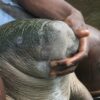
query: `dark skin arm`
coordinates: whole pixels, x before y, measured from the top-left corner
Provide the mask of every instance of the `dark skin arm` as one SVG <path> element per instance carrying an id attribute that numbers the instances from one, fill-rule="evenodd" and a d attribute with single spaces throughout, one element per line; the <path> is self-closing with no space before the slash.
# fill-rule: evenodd
<path id="1" fill-rule="evenodd" d="M 75 33 L 75 34 L 79 39 L 80 43 L 79 48 L 79 52 L 77 54 L 70 58 L 66 58 L 62 60 L 54 61 L 53 61 L 49 64 L 51 64 L 51 71 L 50 75 L 53 76 L 59 76 L 67 74 L 74 71 L 76 67 L 67 67 L 72 65 L 74 64 L 83 58 L 88 54 L 87 44 L 87 40 L 86 36 L 90 35 L 89 34 L 89 32 L 86 25 L 84 21 L 84 19 L 82 15 L 78 10 L 73 7 L 67 2 L 63 0 L 17 0 L 20 5 L 22 6 L 28 11 L 32 14 L 38 17 L 42 18 L 46 18 L 54 20 L 59 20 L 63 21 L 68 24 L 72 28 Z M 65 64 L 68 69 L 67 69 L 63 71 L 56 71 L 56 67 L 60 64 Z"/>

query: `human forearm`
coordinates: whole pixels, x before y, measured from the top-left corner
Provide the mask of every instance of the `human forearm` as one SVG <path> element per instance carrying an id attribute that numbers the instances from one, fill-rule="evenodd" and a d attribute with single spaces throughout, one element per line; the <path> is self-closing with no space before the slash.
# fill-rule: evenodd
<path id="1" fill-rule="evenodd" d="M 76 9 L 67 2 L 64 0 L 17 0 L 20 5 L 22 6 L 29 12 L 37 17 L 43 18 L 54 19 L 63 21 L 71 26 L 71 27 L 76 34 L 79 38 L 82 37 L 87 36 L 88 34 L 88 32 L 80 32 L 80 30 L 88 29 L 85 26 L 85 24 L 83 16 L 80 11 Z"/>
<path id="2" fill-rule="evenodd" d="M 32 14 L 38 17 L 45 18 L 54 19 L 61 20 L 65 20 L 66 17 L 70 15 L 73 11 L 77 11 L 77 10 L 65 1 L 63 0 L 17 0 L 20 5 L 21 5 L 28 11 Z"/>

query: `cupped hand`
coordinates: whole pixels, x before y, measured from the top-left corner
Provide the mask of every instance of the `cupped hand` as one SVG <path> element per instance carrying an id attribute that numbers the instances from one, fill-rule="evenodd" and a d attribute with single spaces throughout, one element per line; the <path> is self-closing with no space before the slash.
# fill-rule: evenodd
<path id="1" fill-rule="evenodd" d="M 65 19 L 65 21 L 72 29 L 77 37 L 78 37 L 79 41 L 79 48 L 77 53 L 71 57 L 59 60 L 52 61 L 51 63 L 51 67 L 50 76 L 54 76 L 53 77 L 65 75 L 75 71 L 76 67 L 75 63 L 76 65 L 79 61 L 88 56 L 88 37 L 90 33 L 86 24 L 85 23 L 84 19 L 82 15 L 79 11 L 75 12 L 74 12 L 69 16 Z M 66 67 L 62 70 L 57 70 L 57 67 L 60 65 L 61 68 L 62 66 L 62 65 Z"/>

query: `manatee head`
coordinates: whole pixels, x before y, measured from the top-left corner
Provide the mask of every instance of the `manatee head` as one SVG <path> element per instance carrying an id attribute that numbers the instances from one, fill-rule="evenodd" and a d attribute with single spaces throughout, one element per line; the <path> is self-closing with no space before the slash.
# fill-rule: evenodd
<path id="1" fill-rule="evenodd" d="M 21 49 L 24 50 L 25 50 L 32 56 L 37 60 L 46 60 L 61 59 L 69 56 L 77 51 L 78 47 L 78 41 L 73 32 L 69 26 L 63 22 L 59 21 L 44 21 L 40 26 L 38 26 L 37 25 L 38 29 L 33 27 L 33 28 L 28 31 L 26 32 L 28 33 L 24 33 L 23 37 L 18 36 L 16 39 L 17 47 L 17 51 L 19 47 L 21 51 Z"/>
<path id="2" fill-rule="evenodd" d="M 54 21 L 42 19 L 43 20 L 33 19 L 35 20 L 29 19 L 31 20 L 19 20 L 11 23 L 2 27 L 0 32 L 4 31 L 3 32 L 1 38 L 2 43 L 1 44 L 2 48 L 4 48 L 3 53 L 1 53 L 2 56 L 6 58 L 8 62 L 21 71 L 28 74 L 33 76 L 44 77 L 48 77 L 48 75 L 49 71 L 50 71 L 48 62 L 51 60 L 55 60 L 64 58 L 69 56 L 77 51 L 79 42 L 78 41 L 71 28 L 65 23 L 61 21 Z M 3 30 L 4 28 L 7 30 Z M 8 28 L 11 27 L 13 28 Z"/>

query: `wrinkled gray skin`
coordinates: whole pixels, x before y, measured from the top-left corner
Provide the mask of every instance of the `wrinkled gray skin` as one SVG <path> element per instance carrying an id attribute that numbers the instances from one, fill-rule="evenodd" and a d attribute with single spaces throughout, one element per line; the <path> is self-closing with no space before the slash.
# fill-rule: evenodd
<path id="1" fill-rule="evenodd" d="M 11 96 L 15 100 L 71 100 L 92 100 L 91 96 L 87 90 L 79 81 L 75 75 L 75 73 L 72 73 L 61 77 L 53 78 L 53 79 L 49 77 L 50 66 L 49 63 L 50 60 L 59 59 L 61 59 L 69 56 L 77 51 L 78 47 L 78 41 L 73 32 L 68 26 L 68 25 L 60 21 L 54 21 L 42 19 L 41 20 L 37 19 L 29 20 L 19 20 L 10 23 L 1 27 L 0 30 L 0 74 L 3 79 L 7 95 Z M 9 100 L 11 99 L 6 99 Z"/>

